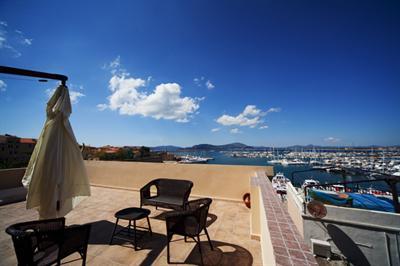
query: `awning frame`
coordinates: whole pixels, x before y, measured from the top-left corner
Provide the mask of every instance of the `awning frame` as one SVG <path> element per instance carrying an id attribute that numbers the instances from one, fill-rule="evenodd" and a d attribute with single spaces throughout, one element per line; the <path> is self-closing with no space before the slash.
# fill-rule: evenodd
<path id="1" fill-rule="evenodd" d="M 0 66 L 0 73 L 7 74 L 25 76 L 40 78 L 48 79 L 57 80 L 61 81 L 62 85 L 66 86 L 66 82 L 68 79 L 68 77 L 64 75 L 58 74 L 49 73 L 36 71 L 24 69 L 10 67 L 4 66 Z"/>

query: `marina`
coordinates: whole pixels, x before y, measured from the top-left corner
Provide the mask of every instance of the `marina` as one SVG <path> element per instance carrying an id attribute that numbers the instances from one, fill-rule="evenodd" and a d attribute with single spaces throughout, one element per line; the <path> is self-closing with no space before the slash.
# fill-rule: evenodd
<path id="1" fill-rule="evenodd" d="M 180 157 L 182 162 L 199 163 L 222 164 L 247 165 L 273 165 L 276 172 L 282 172 L 289 177 L 292 172 L 302 170 L 311 169 L 322 170 L 318 172 L 313 173 L 320 183 L 324 183 L 331 181 L 335 181 L 342 179 L 341 172 L 341 167 L 358 169 L 371 172 L 363 178 L 372 179 L 381 174 L 388 174 L 396 176 L 400 176 L 400 148 L 395 149 L 394 148 L 386 150 L 372 150 L 356 151 L 352 150 L 346 151 L 301 151 L 303 152 L 281 150 L 276 152 L 272 149 L 268 151 L 204 151 L 174 152 L 176 156 Z M 360 178 L 356 175 L 354 176 L 348 176 L 349 180 L 357 180 Z M 299 183 L 304 181 L 304 175 L 299 174 Z"/>
<path id="2" fill-rule="evenodd" d="M 331 196 L 347 195 L 358 200 L 356 206 L 366 206 L 374 209 L 380 209 L 375 205 L 362 204 L 363 200 L 371 202 L 375 200 L 379 202 L 387 201 L 391 202 L 392 194 L 390 184 L 383 179 L 389 175 L 395 178 L 400 175 L 400 154 L 398 150 L 382 151 L 369 151 L 325 152 L 308 151 L 304 152 L 290 151 L 282 151 L 278 152 L 272 151 L 210 151 L 177 153 L 176 155 L 181 156 L 183 163 L 187 163 L 185 158 L 190 158 L 190 163 L 200 163 L 217 164 L 273 166 L 275 174 L 271 179 L 273 188 L 284 200 L 287 192 L 287 183 L 292 183 L 299 193 L 303 194 L 305 199 L 307 191 L 312 191 L 313 195 L 326 193 Z M 396 184 L 397 188 L 400 191 L 400 185 Z M 394 210 L 388 207 L 383 210 Z"/>

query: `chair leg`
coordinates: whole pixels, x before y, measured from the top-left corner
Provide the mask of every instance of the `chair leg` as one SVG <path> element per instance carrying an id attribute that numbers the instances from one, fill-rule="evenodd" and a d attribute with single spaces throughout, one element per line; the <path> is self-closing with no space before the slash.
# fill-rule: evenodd
<path id="1" fill-rule="evenodd" d="M 201 246 L 200 239 L 199 235 L 197 235 L 197 242 L 199 249 L 201 261 L 201 264 L 204 265 L 203 259 Z"/>
<path id="2" fill-rule="evenodd" d="M 214 250 L 212 243 L 209 236 L 208 232 L 206 228 L 204 228 L 204 230 L 206 234 L 209 244 L 211 248 L 211 250 Z"/>
<path id="3" fill-rule="evenodd" d="M 117 218 L 114 228 L 111 238 L 109 244 L 110 246 L 112 244 L 113 238 L 118 224 L 119 218 Z"/>
<path id="4" fill-rule="evenodd" d="M 136 220 L 132 221 L 134 222 L 134 229 L 133 227 L 134 233 L 134 249 L 137 250 L 137 246 L 136 231 Z"/>
<path id="5" fill-rule="evenodd" d="M 167 238 L 167 262 L 168 264 L 172 263 L 170 261 L 170 241 L 172 237 L 168 235 Z"/>
<path id="6" fill-rule="evenodd" d="M 147 217 L 148 226 L 150 233 L 151 237 L 152 235 L 152 231 L 149 219 L 148 215 Z"/>
<path id="7" fill-rule="evenodd" d="M 87 250 L 87 248 L 85 248 L 82 253 L 82 266 L 85 266 L 86 264 Z"/>

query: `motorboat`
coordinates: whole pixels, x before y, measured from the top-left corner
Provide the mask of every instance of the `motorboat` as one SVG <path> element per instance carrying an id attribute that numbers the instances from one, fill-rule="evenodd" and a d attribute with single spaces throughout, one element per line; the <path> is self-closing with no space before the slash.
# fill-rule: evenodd
<path id="1" fill-rule="evenodd" d="M 280 194 L 286 194 L 287 187 L 287 183 L 291 181 L 287 178 L 285 176 L 282 172 L 278 172 L 272 179 L 272 185 L 276 192 Z"/>
<path id="2" fill-rule="evenodd" d="M 312 179 L 305 179 L 302 185 L 302 189 L 305 189 L 303 188 L 313 186 L 318 187 L 320 184 L 321 183 L 317 180 L 310 178 Z"/>
<path id="3" fill-rule="evenodd" d="M 187 155 L 183 157 L 182 157 L 179 163 L 184 164 L 199 164 L 203 163 L 203 164 L 208 162 L 211 158 L 205 158 L 197 156 L 191 156 Z"/>

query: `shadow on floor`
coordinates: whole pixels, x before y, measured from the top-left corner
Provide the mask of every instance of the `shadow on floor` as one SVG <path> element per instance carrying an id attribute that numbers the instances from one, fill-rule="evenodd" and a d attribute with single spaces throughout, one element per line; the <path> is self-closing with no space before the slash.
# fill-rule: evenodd
<path id="1" fill-rule="evenodd" d="M 203 256 L 204 265 L 223 265 L 229 266 L 234 265 L 249 266 L 253 264 L 253 257 L 251 253 L 246 249 L 242 247 L 237 245 L 219 241 L 211 241 L 214 248 L 214 250 L 211 250 L 208 241 L 200 241 L 201 245 Z M 188 256 L 185 261 L 181 262 L 174 260 L 174 253 L 179 253 L 179 250 L 174 250 L 173 246 L 171 246 L 171 260 L 172 264 L 182 264 L 201 265 L 200 253 L 197 244 L 192 250 Z"/>
<path id="2" fill-rule="evenodd" d="M 206 227 L 208 227 L 214 223 L 217 219 L 218 218 L 215 214 L 209 213 L 208 212 Z M 165 221 L 165 215 L 171 211 L 169 210 L 167 211 L 162 211 L 161 213 L 154 215 L 156 216 L 152 216 L 149 218 Z M 159 208 L 158 211 L 161 211 Z"/>
<path id="3" fill-rule="evenodd" d="M 152 237 L 148 232 L 144 232 L 141 228 L 138 235 L 137 247 L 139 250 L 146 249 L 150 251 L 140 265 L 152 265 L 163 250 L 167 244 L 165 235 L 153 232 Z M 109 221 L 105 220 L 101 220 L 92 223 L 91 232 L 89 242 L 90 245 L 109 245 L 112 233 L 114 229 L 115 224 Z M 119 245 L 126 248 L 132 248 L 134 253 L 134 248 L 133 244 L 128 241 L 123 240 L 114 238 L 112 244 L 113 245 Z M 123 229 L 123 226 L 118 225 L 116 230 L 118 231 Z"/>

